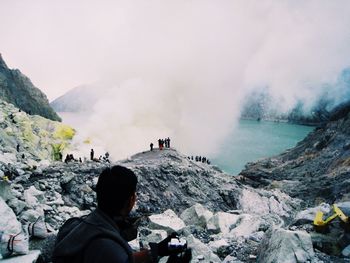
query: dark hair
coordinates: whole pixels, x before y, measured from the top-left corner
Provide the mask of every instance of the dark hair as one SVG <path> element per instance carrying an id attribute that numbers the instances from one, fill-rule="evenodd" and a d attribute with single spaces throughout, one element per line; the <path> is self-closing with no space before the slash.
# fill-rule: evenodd
<path id="1" fill-rule="evenodd" d="M 117 165 L 111 168 L 107 168 L 103 170 L 98 179 L 96 188 L 98 208 L 111 216 L 118 215 L 120 211 L 125 205 L 128 199 L 136 192 L 137 178 L 133 171 L 125 167 Z"/>

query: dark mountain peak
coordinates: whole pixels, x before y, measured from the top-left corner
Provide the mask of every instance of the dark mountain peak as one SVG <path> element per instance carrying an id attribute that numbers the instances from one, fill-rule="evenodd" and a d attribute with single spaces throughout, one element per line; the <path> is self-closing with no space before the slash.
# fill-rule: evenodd
<path id="1" fill-rule="evenodd" d="M 31 115 L 39 115 L 46 118 L 56 121 L 61 121 L 60 117 L 56 113 L 51 107 L 48 100 L 46 96 L 43 92 L 33 85 L 30 79 L 26 76 L 18 69 L 12 69 L 8 68 L 0 53 L 0 98 L 7 102 L 12 104 Z"/>
<path id="2" fill-rule="evenodd" d="M 0 68 L 7 68 L 7 66 L 5 62 L 2 57 L 2 55 L 0 52 Z"/>

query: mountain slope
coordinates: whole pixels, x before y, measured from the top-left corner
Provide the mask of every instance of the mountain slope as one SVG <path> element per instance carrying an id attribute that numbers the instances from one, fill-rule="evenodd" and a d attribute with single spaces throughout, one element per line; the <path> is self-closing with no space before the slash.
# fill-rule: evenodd
<path id="1" fill-rule="evenodd" d="M 9 69 L 5 62 L 0 53 L 0 98 L 12 104 L 31 115 L 39 115 L 46 118 L 56 121 L 61 121 L 60 117 L 56 113 L 51 107 L 47 98 L 46 95 L 33 85 L 29 78 L 23 74 L 17 69 Z"/>
<path id="2" fill-rule="evenodd" d="M 322 127 L 318 127 L 294 148 L 286 151 L 280 155 L 271 158 L 267 158 L 247 165 L 245 169 L 239 174 L 242 176 L 242 181 L 255 187 L 278 188 L 289 194 L 291 196 L 300 198 L 306 201 L 311 205 L 322 201 L 326 201 L 330 203 L 350 200 L 350 183 L 349 179 L 350 173 L 350 103 L 345 103 L 334 110 L 330 115 L 330 122 Z"/>
<path id="3" fill-rule="evenodd" d="M 87 112 L 91 110 L 97 101 L 100 96 L 101 98 L 101 93 L 99 89 L 91 85 L 81 85 L 70 90 L 50 103 L 51 107 L 58 112 Z"/>

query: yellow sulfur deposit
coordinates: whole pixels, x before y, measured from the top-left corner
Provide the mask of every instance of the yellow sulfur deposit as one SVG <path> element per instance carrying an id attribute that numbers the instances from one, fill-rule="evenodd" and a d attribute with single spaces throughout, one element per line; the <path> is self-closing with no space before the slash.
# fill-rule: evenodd
<path id="1" fill-rule="evenodd" d="M 55 133 L 54 131 L 53 137 L 56 139 L 68 140 L 72 139 L 75 134 L 75 130 L 69 126 L 64 124 L 59 124 L 56 128 Z"/>

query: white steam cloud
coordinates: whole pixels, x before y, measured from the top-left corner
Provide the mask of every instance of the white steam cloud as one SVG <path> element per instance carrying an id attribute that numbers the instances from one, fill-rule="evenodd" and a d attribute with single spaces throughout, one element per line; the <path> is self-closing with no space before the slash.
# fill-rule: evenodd
<path id="1" fill-rule="evenodd" d="M 42 5 L 39 18 L 50 16 L 50 30 L 41 24 L 40 29 L 59 42 L 54 45 L 57 49 L 45 48 L 45 54 L 53 55 L 54 51 L 62 57 L 64 51 L 65 72 L 78 72 L 71 76 L 85 83 L 102 80 L 101 91 L 102 96 L 94 107 L 94 111 L 87 124 L 80 129 L 83 134 L 103 143 L 105 148 L 116 158 L 121 158 L 141 150 L 146 150 L 151 140 L 155 143 L 158 138 L 171 137 L 176 148 L 188 153 L 208 154 L 215 152 L 235 125 L 244 96 L 255 88 L 268 87 L 282 111 L 286 111 L 295 105 L 296 101 L 302 100 L 310 105 L 323 93 L 325 88 L 330 89 L 330 94 L 339 94 L 348 88 L 335 85 L 341 71 L 350 66 L 350 1 L 345 0 L 325 1 L 320 0 L 300 1 L 278 1 L 274 0 L 256 1 L 209 0 L 175 1 L 152 0 L 148 1 L 73 1 L 61 1 L 48 9 L 46 2 L 40 1 Z M 57 23 L 60 17 L 62 24 Z"/>

